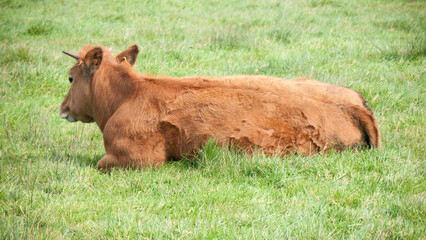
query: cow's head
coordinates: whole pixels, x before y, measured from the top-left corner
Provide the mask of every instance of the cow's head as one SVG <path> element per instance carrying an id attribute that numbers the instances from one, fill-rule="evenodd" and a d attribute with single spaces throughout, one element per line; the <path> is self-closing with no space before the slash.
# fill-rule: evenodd
<path id="1" fill-rule="evenodd" d="M 71 85 L 70 90 L 59 108 L 61 118 L 66 119 L 71 122 L 80 121 L 89 123 L 94 121 L 91 105 L 90 94 L 90 82 L 93 78 L 96 72 L 102 67 L 102 63 L 107 62 L 110 64 L 121 64 L 125 61 L 132 66 L 136 61 L 139 50 L 136 45 L 132 45 L 130 48 L 114 57 L 109 50 L 103 47 L 98 47 L 86 46 L 83 50 L 78 53 L 62 52 L 76 59 L 76 63 L 70 70 L 68 78 Z"/>

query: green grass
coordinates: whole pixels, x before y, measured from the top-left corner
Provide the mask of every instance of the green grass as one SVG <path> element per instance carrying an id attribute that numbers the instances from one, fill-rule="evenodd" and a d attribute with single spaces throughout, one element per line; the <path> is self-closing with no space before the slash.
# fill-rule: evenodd
<path id="1" fill-rule="evenodd" d="M 6 0 L 0 2 L 0 227 L 1 239 L 280 239 L 284 238 L 343 239 L 426 239 L 426 160 L 425 76 L 426 66 L 426 3 L 422 1 L 337 0 L 197 1 L 18 1 Z M 283 158 L 247 155 L 217 147 L 211 142 L 197 154 L 196 161 L 172 162 L 161 168 L 138 171 L 114 171 L 110 175 L 96 171 L 96 163 L 104 153 L 101 133 L 94 124 L 70 123 L 60 119 L 57 109 L 69 88 L 67 74 L 74 61 L 62 54 L 60 50 L 75 51 L 81 49 L 84 44 L 114 45 L 116 54 L 133 44 L 138 44 L 141 49 L 135 68 L 148 74 L 178 76 L 201 75 L 265 74 L 287 78 L 310 77 L 326 82 L 353 88 L 363 93 L 375 113 L 381 130 L 383 145 L 381 150 L 353 151 L 308 157 L 294 155 Z"/>

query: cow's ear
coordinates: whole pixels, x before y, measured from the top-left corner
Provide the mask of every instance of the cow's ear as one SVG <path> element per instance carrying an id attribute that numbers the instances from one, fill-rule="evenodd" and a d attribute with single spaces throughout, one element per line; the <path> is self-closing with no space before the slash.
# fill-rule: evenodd
<path id="1" fill-rule="evenodd" d="M 121 63 L 126 60 L 129 64 L 133 66 L 136 61 L 139 50 L 137 46 L 138 45 L 132 45 L 126 50 L 119 54 L 116 58 L 118 63 Z"/>
<path id="2" fill-rule="evenodd" d="M 102 61 L 102 56 L 103 52 L 102 48 L 98 47 L 97 47 L 87 52 L 83 60 L 84 64 L 92 74 L 98 69 Z"/>

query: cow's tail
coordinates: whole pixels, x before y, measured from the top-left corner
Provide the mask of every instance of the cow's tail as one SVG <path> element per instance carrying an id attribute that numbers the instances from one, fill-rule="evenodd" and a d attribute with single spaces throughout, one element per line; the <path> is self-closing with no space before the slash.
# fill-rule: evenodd
<path id="1" fill-rule="evenodd" d="M 365 144 L 369 147 L 373 147 L 380 148 L 381 144 L 381 141 L 379 129 L 377 122 L 371 110 L 367 107 L 356 106 L 352 106 L 352 113 L 355 120 L 359 126 L 361 131 L 362 131 L 364 144 Z"/>

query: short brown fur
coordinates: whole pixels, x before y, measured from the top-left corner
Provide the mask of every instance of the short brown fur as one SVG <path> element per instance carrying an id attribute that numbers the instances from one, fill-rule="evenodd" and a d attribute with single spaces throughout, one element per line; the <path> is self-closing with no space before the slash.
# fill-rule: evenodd
<path id="1" fill-rule="evenodd" d="M 191 154 L 205 144 L 208 139 L 214 137 L 221 145 L 236 144 L 249 151 L 257 149 L 265 153 L 282 155 L 293 153 L 311 154 L 328 151 L 333 148 L 338 150 L 355 146 L 380 147 L 380 137 L 378 125 L 361 94 L 351 89 L 324 83 L 311 79 L 296 79 L 288 80 L 267 76 L 255 76 L 249 75 L 218 77 L 189 77 L 179 78 L 146 76 L 138 73 L 131 67 L 135 62 L 139 51 L 135 44 L 115 57 L 104 47 L 94 47 L 87 45 L 79 53 L 80 57 L 70 71 L 70 76 L 73 80 L 70 90 L 60 108 L 60 116 L 71 121 L 96 122 L 103 134 L 106 155 L 96 164 L 101 171 L 108 171 L 116 167 L 126 168 L 132 167 L 160 166 L 170 159 L 178 159 L 184 154 Z"/>

